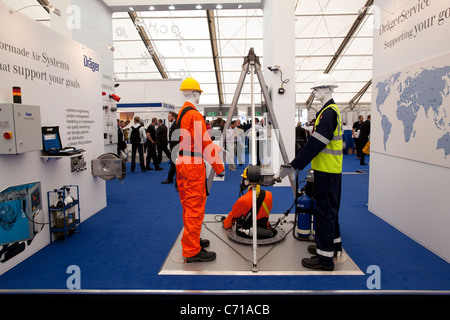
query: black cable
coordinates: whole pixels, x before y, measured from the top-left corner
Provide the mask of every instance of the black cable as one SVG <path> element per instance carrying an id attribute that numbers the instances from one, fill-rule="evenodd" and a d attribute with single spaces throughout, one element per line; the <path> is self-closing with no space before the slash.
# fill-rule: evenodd
<path id="1" fill-rule="evenodd" d="M 281 69 L 279 70 L 280 72 L 280 77 L 281 81 L 282 85 L 281 83 L 281 88 L 283 88 L 283 84 L 286 83 L 290 82 L 289 81 L 289 79 L 283 80 L 283 77 Z"/>
<path id="2" fill-rule="evenodd" d="M 52 222 L 46 222 L 48 223 L 42 222 L 44 223 L 34 221 L 34 219 L 31 219 L 25 211 L 24 214 L 28 220 L 35 224 L 46 225 L 46 224 L 50 224 Z"/>
<path id="3" fill-rule="evenodd" d="M 282 217 L 279 218 L 275 224 L 271 225 L 272 227 L 273 225 L 275 229 L 281 221 L 283 219 L 288 215 L 296 203 L 298 198 L 297 191 L 299 188 L 300 183 L 303 183 L 307 182 L 306 179 L 300 182 L 298 182 L 298 176 L 300 172 L 300 170 L 297 170 L 296 177 L 296 195 L 293 203 L 289 209 L 284 213 Z M 294 228 L 295 230 L 295 227 Z"/>

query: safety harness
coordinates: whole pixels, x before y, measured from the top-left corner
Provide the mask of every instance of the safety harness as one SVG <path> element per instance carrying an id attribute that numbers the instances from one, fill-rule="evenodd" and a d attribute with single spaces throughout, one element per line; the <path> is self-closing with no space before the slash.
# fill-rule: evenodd
<path id="1" fill-rule="evenodd" d="M 258 213 L 262 205 L 268 216 L 258 220 L 258 225 L 265 227 L 267 226 L 268 217 L 270 213 L 270 212 L 267 206 L 264 201 L 266 193 L 265 190 L 259 188 L 259 184 L 256 191 L 257 193 L 257 201 L 256 205 L 257 207 L 256 212 Z M 245 229 L 249 229 L 252 225 L 252 208 L 251 208 L 248 213 L 244 216 L 238 219 L 236 223 L 241 227 Z M 249 189 L 251 188 L 250 186 Z"/>
<path id="2" fill-rule="evenodd" d="M 184 108 L 182 112 L 178 115 L 176 125 L 175 131 L 177 129 L 180 129 L 182 119 L 187 112 L 192 110 L 194 111 L 198 111 L 193 107 L 189 106 L 185 108 Z M 189 150 L 180 150 L 179 153 L 179 155 L 195 157 L 202 157 L 202 154 L 199 152 L 192 152 Z M 178 140 L 177 145 L 179 142 L 179 137 Z"/>
<path id="3" fill-rule="evenodd" d="M 191 106 L 186 106 L 178 116 L 177 118 L 175 130 L 180 129 L 182 119 L 186 113 L 193 110 L 194 111 L 198 112 L 195 108 Z M 189 150 L 180 150 L 178 155 L 186 156 L 203 158 L 203 156 L 201 152 L 193 152 Z M 207 179 L 205 179 L 206 192 L 206 196 L 210 196 L 209 195 L 207 184 Z M 192 139 L 191 144 L 194 144 L 193 137 L 190 138 Z M 178 140 L 175 145 L 179 144 L 179 137 Z M 206 163 L 205 165 L 205 173 L 206 171 Z"/>

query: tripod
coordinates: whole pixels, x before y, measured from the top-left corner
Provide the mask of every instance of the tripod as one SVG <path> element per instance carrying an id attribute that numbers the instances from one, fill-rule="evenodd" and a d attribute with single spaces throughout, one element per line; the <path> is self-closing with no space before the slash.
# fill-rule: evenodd
<path id="1" fill-rule="evenodd" d="M 226 138 L 226 130 L 229 128 L 233 114 L 236 108 L 247 74 L 250 74 L 251 80 L 251 109 L 252 125 L 251 129 L 252 157 L 252 166 L 257 166 L 256 147 L 255 116 L 254 89 L 254 75 L 256 74 L 266 105 L 269 114 L 271 118 L 274 129 L 280 129 L 273 108 L 272 102 L 265 82 L 263 76 L 260 63 L 259 58 L 254 52 L 254 48 L 250 48 L 248 55 L 244 59 L 240 76 L 233 98 L 219 144 L 220 147 L 223 147 L 223 142 Z M 253 237 L 252 241 L 253 249 L 253 261 L 252 272 L 258 272 L 257 261 L 257 212 L 256 192 L 252 192 L 253 198 L 252 213 Z M 282 137 L 279 133 L 279 130 L 275 130 L 275 135 L 278 142 L 282 158 L 284 163 L 289 163 L 289 159 L 285 147 Z M 296 198 L 296 183 L 294 175 L 288 175 L 294 196 Z M 214 171 L 210 170 L 207 182 L 207 189 L 210 190 L 214 176 Z M 252 190 L 256 190 L 257 183 L 250 181 L 252 186 Z"/>

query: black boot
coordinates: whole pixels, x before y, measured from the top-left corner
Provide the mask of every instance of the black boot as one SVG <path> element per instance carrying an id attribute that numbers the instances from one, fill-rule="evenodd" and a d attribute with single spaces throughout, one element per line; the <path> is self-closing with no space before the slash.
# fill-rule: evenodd
<path id="1" fill-rule="evenodd" d="M 314 255 L 318 254 L 316 252 L 316 249 L 317 251 L 316 245 L 309 245 L 307 249 L 308 249 L 308 252 Z"/>
<path id="2" fill-rule="evenodd" d="M 204 262 L 213 261 L 216 257 L 216 253 L 211 251 L 212 252 L 209 252 L 202 248 L 198 254 L 192 257 L 189 257 L 185 258 L 187 263 L 196 262 Z"/>
<path id="3" fill-rule="evenodd" d="M 200 244 L 201 248 L 204 248 L 209 247 L 210 243 L 211 242 L 207 239 L 200 239 Z"/>
<path id="4" fill-rule="evenodd" d="M 301 260 L 302 264 L 305 268 L 317 270 L 332 271 L 334 270 L 334 265 L 332 265 L 328 266 L 321 263 L 318 256 L 313 256 L 310 258 L 305 258 Z"/>

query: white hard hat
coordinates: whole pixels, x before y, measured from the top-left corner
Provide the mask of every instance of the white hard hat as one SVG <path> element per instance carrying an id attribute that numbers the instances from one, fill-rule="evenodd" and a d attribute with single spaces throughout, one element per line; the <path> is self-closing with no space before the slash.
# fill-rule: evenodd
<path id="1" fill-rule="evenodd" d="M 310 89 L 313 89 L 319 87 L 325 87 L 336 88 L 338 87 L 336 79 L 331 75 L 329 74 L 320 74 L 315 81 L 314 86 Z"/>

